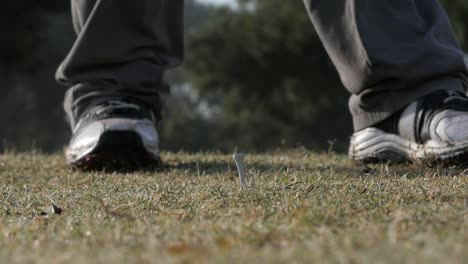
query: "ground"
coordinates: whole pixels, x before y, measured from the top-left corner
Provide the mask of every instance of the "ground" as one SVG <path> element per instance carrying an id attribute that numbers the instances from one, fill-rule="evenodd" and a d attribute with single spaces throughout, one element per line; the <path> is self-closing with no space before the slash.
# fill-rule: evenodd
<path id="1" fill-rule="evenodd" d="M 295 150 L 280 150 L 267 154 L 246 155 L 247 185 L 241 188 L 231 155 L 216 153 L 163 153 L 164 167 L 157 171 L 145 171 L 128 173 L 80 172 L 67 168 L 61 155 L 46 155 L 39 153 L 7 153 L 0 156 L 0 262 L 69 263 L 151 263 L 357 263 L 465 263 L 468 258 L 467 242 L 468 206 L 468 179 L 463 168 L 428 167 L 421 164 L 364 166 L 351 163 L 342 155 L 332 153 L 316 154 L 303 149 Z"/>

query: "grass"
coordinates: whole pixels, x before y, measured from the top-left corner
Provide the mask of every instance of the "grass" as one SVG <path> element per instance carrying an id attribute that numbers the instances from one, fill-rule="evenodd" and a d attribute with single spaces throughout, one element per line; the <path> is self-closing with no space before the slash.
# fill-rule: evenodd
<path id="1" fill-rule="evenodd" d="M 45 155 L 38 153 L 7 153 L 0 156 L 0 262 L 51 263 L 151 263 L 315 263 L 466 263 L 468 238 L 466 231 L 468 220 L 468 180 L 463 169 L 451 168 L 427 168 L 421 165 L 377 165 L 366 167 L 349 162 L 345 156 L 333 154 L 314 154 L 304 150 L 291 150 L 284 153 L 279 151 L 268 154 L 246 155 L 248 186 L 241 190 L 231 156 L 218 153 L 163 153 L 165 165 L 159 172 L 109 173 L 99 172 L 85 173 L 68 170 L 61 155 Z"/>

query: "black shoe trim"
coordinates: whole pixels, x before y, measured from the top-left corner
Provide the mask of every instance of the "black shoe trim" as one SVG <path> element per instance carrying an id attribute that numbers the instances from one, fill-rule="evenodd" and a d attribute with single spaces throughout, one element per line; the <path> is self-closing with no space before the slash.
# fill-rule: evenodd
<path id="1" fill-rule="evenodd" d="M 400 110 L 384 120 L 373 126 L 371 126 L 379 129 L 385 132 L 398 135 L 398 124 L 402 114 L 403 110 Z"/>
<path id="2" fill-rule="evenodd" d="M 413 123 L 413 137 L 416 143 L 423 144 L 429 140 L 430 140 L 430 124 L 435 115 L 445 110 L 452 110 L 468 112 L 468 99 L 465 94 L 457 91 L 437 91 L 421 98 L 415 103 L 417 104 L 416 109 L 415 119 Z M 401 116 L 404 110 L 403 109 L 372 127 L 380 129 L 387 133 L 398 135 L 398 127 Z"/>

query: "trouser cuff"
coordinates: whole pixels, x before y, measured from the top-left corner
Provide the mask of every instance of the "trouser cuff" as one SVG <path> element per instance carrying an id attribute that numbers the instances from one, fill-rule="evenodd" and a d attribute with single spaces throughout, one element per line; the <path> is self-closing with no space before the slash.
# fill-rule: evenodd
<path id="1" fill-rule="evenodd" d="M 351 108 L 351 112 L 353 117 L 353 122 L 354 130 L 357 131 L 370 127 L 388 118 L 403 109 L 411 103 L 427 95 L 440 90 L 451 90 L 455 91 L 466 92 L 466 85 L 460 78 L 454 77 L 444 77 L 428 81 L 412 89 L 402 90 L 396 91 L 399 93 L 393 93 L 388 95 L 386 101 L 381 103 L 384 105 L 383 110 L 377 111 L 365 111 L 361 109 Z M 360 99 L 353 95 L 350 100 L 350 105 L 356 105 L 356 100 Z"/>

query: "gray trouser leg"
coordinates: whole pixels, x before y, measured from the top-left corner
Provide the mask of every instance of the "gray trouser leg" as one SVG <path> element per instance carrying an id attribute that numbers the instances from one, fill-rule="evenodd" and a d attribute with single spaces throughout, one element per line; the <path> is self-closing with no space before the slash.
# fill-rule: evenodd
<path id="1" fill-rule="evenodd" d="M 451 28 L 447 15 L 437 0 L 304 0 L 312 21 L 341 77 L 342 82 L 351 94 L 349 105 L 353 118 L 355 130 L 360 130 L 378 123 L 403 108 L 408 104 L 427 94 L 439 89 L 466 91 L 466 67 L 463 60 L 463 54 Z"/>
<path id="2" fill-rule="evenodd" d="M 162 80 L 162 75 L 167 68 L 175 66 L 181 62 L 183 55 L 183 0 L 140 0 L 136 1 L 120 0 L 71 0 L 74 27 L 78 36 L 76 41 L 70 52 L 57 71 L 56 77 L 59 82 L 70 87 L 66 95 L 64 106 L 73 127 L 76 118 L 88 107 L 113 97 L 129 97 L 139 100 L 152 108 L 158 117 L 168 91 Z"/>

